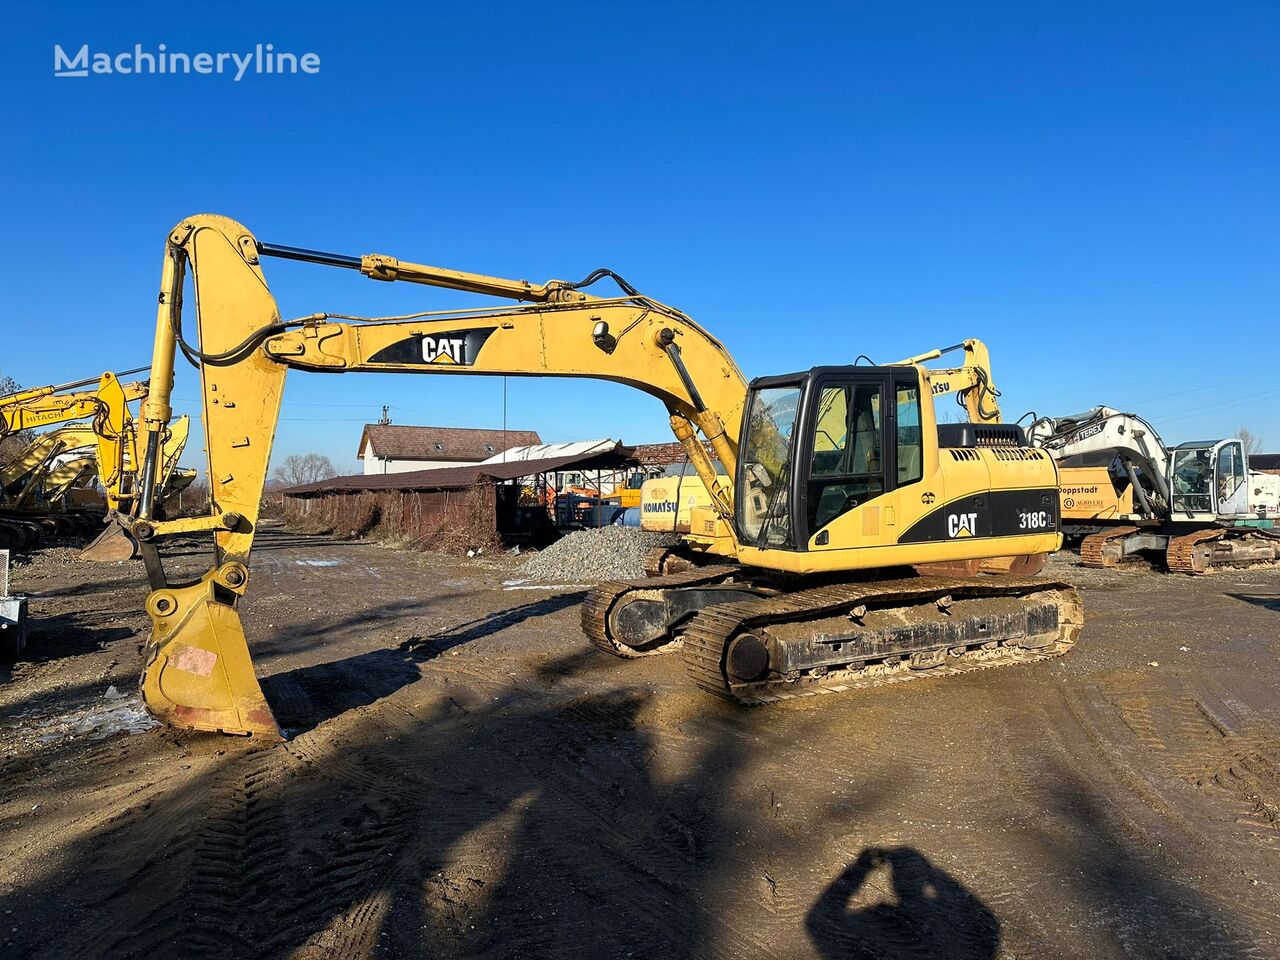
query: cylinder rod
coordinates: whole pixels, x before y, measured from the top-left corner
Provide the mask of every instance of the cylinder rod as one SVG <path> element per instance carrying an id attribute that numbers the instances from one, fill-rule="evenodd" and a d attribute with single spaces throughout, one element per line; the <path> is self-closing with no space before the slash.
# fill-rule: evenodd
<path id="1" fill-rule="evenodd" d="M 258 252 L 264 256 L 321 264 L 359 270 L 362 264 L 362 257 L 345 255 L 269 243 L 258 241 L 257 246 Z"/>
<path id="2" fill-rule="evenodd" d="M 66 383 L 54 386 L 48 389 L 53 393 L 57 393 L 99 383 L 101 377 L 93 377 L 82 380 Z M 149 366 L 143 366 L 137 368 L 116 372 L 117 378 L 122 377 L 149 370 Z"/>

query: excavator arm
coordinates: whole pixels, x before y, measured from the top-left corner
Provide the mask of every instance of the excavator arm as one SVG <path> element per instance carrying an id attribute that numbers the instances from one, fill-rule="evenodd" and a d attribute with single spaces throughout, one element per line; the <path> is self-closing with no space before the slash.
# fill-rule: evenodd
<path id="1" fill-rule="evenodd" d="M 1168 474 L 1169 452 L 1157 431 L 1141 417 L 1100 405 L 1086 413 L 1061 417 L 1042 417 L 1035 420 L 1027 431 L 1030 444 L 1044 449 L 1060 464 L 1073 460 L 1083 466 L 1118 467 L 1129 481 L 1142 512 L 1147 518 L 1163 518 L 1169 515 L 1172 500 Z"/>
<path id="2" fill-rule="evenodd" d="M 16 456 L 0 466 L 0 486 L 3 490 L 5 500 L 11 507 L 26 503 L 48 474 L 59 455 L 94 448 L 97 438 L 92 428 L 81 426 L 67 426 L 39 435 Z"/>
<path id="3" fill-rule="evenodd" d="M 63 461 L 51 470 L 45 481 L 45 495 L 50 502 L 55 501 L 69 493 L 73 487 L 82 487 L 97 475 L 97 457 L 91 454 L 82 454 Z"/>
<path id="4" fill-rule="evenodd" d="M 102 378 L 94 378 L 67 384 L 35 388 L 0 397 L 0 438 L 29 429 L 43 428 L 98 415 L 102 408 Z M 119 384 L 127 403 L 146 397 L 148 386 L 146 380 Z M 98 384 L 98 389 L 91 391 L 64 392 L 91 383 Z M 146 367 L 111 375 L 113 384 L 117 377 L 139 372 Z"/>
<path id="5" fill-rule="evenodd" d="M 964 363 L 961 367 L 949 368 L 923 369 L 930 392 L 935 398 L 945 395 L 955 395 L 958 404 L 966 410 L 970 423 L 1001 423 L 1001 413 L 998 403 L 1000 391 L 996 389 L 992 378 L 988 350 L 982 340 L 968 339 L 958 344 L 933 350 L 899 361 L 897 365 L 919 365 L 958 350 L 964 351 Z"/>
<path id="6" fill-rule="evenodd" d="M 107 406 L 111 413 L 97 422 L 101 428 L 97 434 L 98 471 L 103 483 L 108 508 L 107 525 L 80 553 L 80 559 L 95 562 L 115 562 L 132 559 L 138 555 L 137 544 L 124 530 L 139 501 L 139 471 L 136 426 L 126 405 L 120 403 Z M 156 503 L 161 503 L 170 492 L 177 464 L 189 436 L 189 417 L 185 415 L 171 422 L 163 435 L 156 481 L 157 485 Z M 104 391 L 109 397 L 113 391 Z"/>
<path id="7" fill-rule="evenodd" d="M 715 508 L 728 520 L 733 507 L 698 436 L 705 437 L 727 470 L 734 471 L 747 382 L 722 345 L 683 313 L 643 296 L 607 271 L 597 271 L 578 284 L 557 281 L 535 284 L 415 264 L 380 255 L 351 257 L 262 243 L 238 222 L 203 214 L 184 221 L 167 237 L 149 394 L 142 407 L 146 444 L 139 506 L 130 531 L 140 543 L 153 589 L 147 604 L 153 623 L 142 681 L 143 698 L 150 712 L 175 726 L 240 733 L 277 733 L 275 722 L 259 688 L 236 607 L 249 582 L 249 559 L 287 370 L 586 377 L 626 384 L 657 397 L 666 406 L 674 433 L 709 490 L 716 490 Z M 285 322 L 267 287 L 261 263 L 268 256 L 355 270 L 374 280 L 418 283 L 518 301 L 505 307 L 368 318 L 323 313 Z M 166 522 L 153 516 L 164 434 L 170 419 L 174 364 L 178 351 L 199 368 L 212 504 L 209 517 Z M 158 537 L 201 529 L 214 531 L 215 564 L 197 584 L 171 585 L 166 578 L 155 545 Z M 190 273 L 196 291 L 198 346 L 187 342 L 182 311 L 185 276 Z M 623 294 L 608 299 L 587 294 L 581 288 L 605 278 L 617 280 Z"/>

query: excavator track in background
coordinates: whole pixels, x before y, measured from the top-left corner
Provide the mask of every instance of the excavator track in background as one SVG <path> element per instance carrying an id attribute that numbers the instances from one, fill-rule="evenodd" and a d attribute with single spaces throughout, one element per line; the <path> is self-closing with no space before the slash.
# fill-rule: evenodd
<path id="1" fill-rule="evenodd" d="M 721 604 L 700 612 L 683 628 L 683 654 L 690 677 L 701 688 L 721 698 L 748 705 L 826 693 L 841 693 L 915 679 L 952 675 L 973 670 L 1038 661 L 1063 655 L 1075 644 L 1083 622 L 1082 604 L 1074 588 L 1062 582 L 1000 578 L 924 578 L 829 585 L 772 597 Z"/>
<path id="2" fill-rule="evenodd" d="M 726 565 L 730 562 L 724 557 L 713 554 L 698 553 L 691 550 L 683 542 L 675 544 L 651 548 L 647 553 L 644 562 L 645 577 L 659 577 L 713 565 Z"/>
<path id="3" fill-rule="evenodd" d="M 1135 526 L 1120 526 L 1092 534 L 1084 538 L 1080 544 L 1080 555 L 1084 566 L 1094 568 L 1115 568 L 1122 558 L 1111 555 L 1106 549 L 1108 544 L 1138 532 L 1139 528 Z"/>
<path id="4" fill-rule="evenodd" d="M 743 583 L 726 584 L 742 574 L 743 568 L 736 565 L 708 565 L 636 581 L 608 581 L 595 586 L 581 606 L 581 621 L 584 634 L 593 645 L 612 655 L 630 659 L 664 653 L 678 649 L 679 637 L 670 627 L 671 618 L 686 619 L 693 610 L 672 610 L 667 602 L 668 595 L 686 604 L 711 603 L 715 598 L 695 593 L 701 588 L 724 584 L 735 594 L 753 588 Z"/>
<path id="5" fill-rule="evenodd" d="M 1256 527 L 1236 526 L 1238 527 L 1204 529 L 1180 536 L 1170 538 L 1166 555 L 1168 570 L 1193 576 L 1225 570 L 1236 570 L 1272 566 L 1280 562 L 1280 534 Z"/>
<path id="6" fill-rule="evenodd" d="M 693 564 L 683 554 L 678 543 L 673 545 L 656 547 L 650 549 L 645 556 L 644 565 L 645 576 L 650 578 L 659 577 L 693 568 Z"/>

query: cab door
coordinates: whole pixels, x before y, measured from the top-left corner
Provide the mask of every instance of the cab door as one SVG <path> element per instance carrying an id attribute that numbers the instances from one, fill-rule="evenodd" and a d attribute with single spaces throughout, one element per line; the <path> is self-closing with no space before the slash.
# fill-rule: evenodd
<path id="1" fill-rule="evenodd" d="M 886 444 L 887 430 L 886 419 L 889 378 L 881 373 L 826 374 L 813 385 L 806 418 L 807 468 L 800 499 L 806 540 L 840 517 L 884 495 L 888 489 L 887 479 L 892 473 L 891 448 Z"/>
<path id="2" fill-rule="evenodd" d="M 1239 440 L 1229 440 L 1218 444 L 1214 451 L 1213 488 L 1215 515 L 1222 517 L 1240 516 L 1248 512 L 1248 486 L 1245 475 L 1243 445 Z"/>

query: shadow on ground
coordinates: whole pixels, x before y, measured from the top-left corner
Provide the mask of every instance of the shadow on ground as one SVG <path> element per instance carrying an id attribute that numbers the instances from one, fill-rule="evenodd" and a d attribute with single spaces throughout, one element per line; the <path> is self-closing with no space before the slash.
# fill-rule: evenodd
<path id="1" fill-rule="evenodd" d="M 394 647 L 375 650 L 328 663 L 291 670 L 268 677 L 262 683 L 264 693 L 281 727 L 288 736 L 297 736 L 347 711 L 371 704 L 422 678 L 419 666 L 459 646 L 479 640 L 535 617 L 546 616 L 581 602 L 584 593 L 576 592 L 548 597 L 489 614 L 429 637 L 413 637 Z M 337 626 L 320 624 L 307 629 L 307 636 L 317 635 Z"/>
<path id="2" fill-rule="evenodd" d="M 569 705 L 475 706 L 463 716 L 439 701 L 415 716 L 401 710 L 357 711 L 339 731 L 325 727 L 273 750 L 238 751 L 212 770 L 56 851 L 59 864 L 9 900 L 20 915 L 64 917 L 55 925 L 28 923 L 16 929 L 6 947 L 14 956 L 281 957 L 701 957 L 709 920 L 703 891 L 714 881 L 731 831 L 724 821 L 722 791 L 741 758 L 732 728 L 711 724 L 687 776 L 671 783 L 655 780 L 646 762 L 654 746 L 636 722 L 648 695 L 620 692 L 574 699 Z"/>
<path id="3" fill-rule="evenodd" d="M 888 848 L 868 847 L 823 893 L 807 914 L 806 928 L 820 956 L 829 959 L 930 957 L 951 960 L 991 960 L 996 957 L 1000 939 L 1000 925 L 991 909 L 967 888 L 912 847 L 901 846 Z"/>

